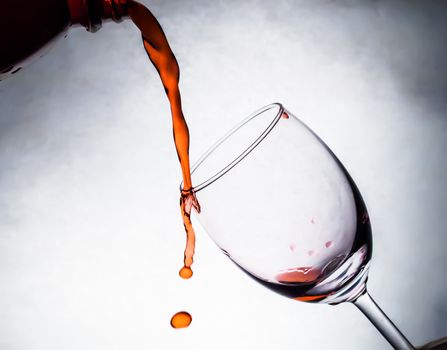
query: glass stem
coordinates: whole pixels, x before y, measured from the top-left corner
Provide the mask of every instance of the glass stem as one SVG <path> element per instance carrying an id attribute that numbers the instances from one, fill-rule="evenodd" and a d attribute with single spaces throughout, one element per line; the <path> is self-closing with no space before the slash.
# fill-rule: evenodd
<path id="1" fill-rule="evenodd" d="M 366 290 L 362 295 L 361 295 L 353 302 L 373 324 L 386 339 L 393 347 L 394 349 L 401 350 L 414 350 L 416 349 L 405 337 L 385 314 L 371 297 Z"/>

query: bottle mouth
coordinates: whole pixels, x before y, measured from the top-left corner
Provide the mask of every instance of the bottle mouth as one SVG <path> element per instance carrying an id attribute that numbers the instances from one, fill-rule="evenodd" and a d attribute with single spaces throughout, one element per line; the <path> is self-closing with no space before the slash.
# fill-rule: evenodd
<path id="1" fill-rule="evenodd" d="M 101 28 L 102 23 L 100 7 L 100 0 L 68 0 L 68 4 L 70 15 L 70 20 L 72 25 L 80 25 L 86 28 L 90 32 L 95 32 Z"/>
<path id="2" fill-rule="evenodd" d="M 111 19 L 117 23 L 121 22 L 124 18 L 128 16 L 128 0 L 102 0 L 102 11 L 101 15 L 103 19 Z"/>
<path id="3" fill-rule="evenodd" d="M 81 25 L 86 28 L 87 31 L 94 33 L 98 31 L 102 26 L 102 20 L 112 20 L 117 23 L 122 21 L 127 15 L 128 0 L 68 0 L 70 16 L 72 25 Z"/>
<path id="4" fill-rule="evenodd" d="M 88 17 L 88 24 L 87 31 L 92 32 L 92 33 L 96 32 L 100 29 L 102 25 L 101 4 L 102 1 L 98 0 L 84 0 L 85 5 L 87 9 Z"/>

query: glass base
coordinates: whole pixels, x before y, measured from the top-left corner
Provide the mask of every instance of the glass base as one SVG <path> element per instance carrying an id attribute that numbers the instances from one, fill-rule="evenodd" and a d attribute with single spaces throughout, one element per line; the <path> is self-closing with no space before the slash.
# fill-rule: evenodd
<path id="1" fill-rule="evenodd" d="M 447 350 L 447 337 L 445 337 L 431 342 L 421 347 L 416 348 L 419 350 Z"/>

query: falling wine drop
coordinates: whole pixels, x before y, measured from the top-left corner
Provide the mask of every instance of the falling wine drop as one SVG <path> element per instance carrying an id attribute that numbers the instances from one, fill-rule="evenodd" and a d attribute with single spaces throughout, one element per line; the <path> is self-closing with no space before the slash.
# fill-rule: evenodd
<path id="1" fill-rule="evenodd" d="M 171 326 L 176 329 L 189 327 L 192 321 L 192 317 L 191 316 L 188 312 L 184 311 L 180 311 L 173 315 L 170 322 Z"/>
<path id="2" fill-rule="evenodd" d="M 179 272 L 179 276 L 184 279 L 188 279 L 192 277 L 193 273 L 192 269 L 189 267 L 185 266 L 181 268 Z"/>

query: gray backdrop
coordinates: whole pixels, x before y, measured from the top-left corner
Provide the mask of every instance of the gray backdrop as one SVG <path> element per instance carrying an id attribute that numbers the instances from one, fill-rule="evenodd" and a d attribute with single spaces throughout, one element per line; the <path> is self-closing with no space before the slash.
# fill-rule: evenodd
<path id="1" fill-rule="evenodd" d="M 177 205 L 180 173 L 171 136 L 169 107 L 157 75 L 145 55 L 137 29 L 130 22 L 107 24 L 95 35 L 75 28 L 44 57 L 0 86 L 0 350 L 96 349 L 270 349 L 385 349 L 388 345 L 353 305 L 328 306 L 299 303 L 281 297 L 252 282 L 225 258 L 201 230 L 199 234 L 194 279 L 185 282 L 176 275 L 181 264 L 184 236 Z M 196 159 L 223 131 L 262 105 L 278 100 L 300 117 L 326 141 L 350 171 L 367 201 L 374 232 L 374 250 L 368 290 L 411 341 L 417 345 L 447 334 L 446 236 L 444 226 L 446 212 L 447 90 L 447 3 L 440 1 L 367 1 L 341 0 L 291 1 L 255 1 L 155 0 L 145 2 L 161 22 L 180 63 L 183 103 L 192 136 L 191 155 Z M 174 330 L 168 325 L 172 313 L 184 309 L 193 313 L 193 323 L 188 330 Z"/>

